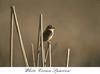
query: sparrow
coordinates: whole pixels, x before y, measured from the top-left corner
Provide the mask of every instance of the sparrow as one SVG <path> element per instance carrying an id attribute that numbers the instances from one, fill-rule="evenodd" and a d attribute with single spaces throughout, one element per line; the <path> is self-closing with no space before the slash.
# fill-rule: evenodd
<path id="1" fill-rule="evenodd" d="M 48 25 L 44 31 L 43 34 L 43 41 L 46 42 L 52 41 L 51 40 L 54 34 L 55 27 L 51 26 L 53 25 Z"/>

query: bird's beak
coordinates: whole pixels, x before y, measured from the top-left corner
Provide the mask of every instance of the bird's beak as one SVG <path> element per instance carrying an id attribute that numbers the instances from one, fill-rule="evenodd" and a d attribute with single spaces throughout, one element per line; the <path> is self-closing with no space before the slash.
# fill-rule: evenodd
<path id="1" fill-rule="evenodd" d="M 55 27 L 51 27 L 54 29 L 55 31 Z"/>

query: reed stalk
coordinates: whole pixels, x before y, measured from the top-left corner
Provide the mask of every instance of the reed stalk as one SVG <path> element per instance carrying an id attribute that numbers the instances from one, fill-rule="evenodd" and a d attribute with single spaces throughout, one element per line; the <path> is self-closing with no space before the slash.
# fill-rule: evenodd
<path id="1" fill-rule="evenodd" d="M 26 67 L 29 67 L 28 61 L 26 55 L 25 48 L 24 50 L 24 45 L 22 39 L 20 30 L 19 25 L 17 18 L 16 11 L 15 10 L 15 6 L 13 6 L 11 7 L 14 15 L 14 19 L 17 31 L 20 43 L 22 51 L 22 52 L 24 59 Z"/>
<path id="2" fill-rule="evenodd" d="M 68 48 L 67 53 L 67 62 L 66 66 L 69 67 L 69 63 L 70 53 L 70 48 Z"/>
<path id="3" fill-rule="evenodd" d="M 11 25 L 10 28 L 10 66 L 13 67 L 13 30 L 14 18 L 12 10 L 12 9 L 11 7 L 11 12 L 10 25 Z"/>
<path id="4" fill-rule="evenodd" d="M 32 42 L 31 46 L 32 44 L 32 51 L 33 61 L 33 65 L 35 68 L 35 55 L 34 46 Z"/>
<path id="5" fill-rule="evenodd" d="M 51 51 L 51 41 L 48 42 L 49 50 L 49 64 L 50 62 L 49 66 L 51 67 L 52 66 L 52 62 Z"/>
<path id="6" fill-rule="evenodd" d="M 40 18 L 40 30 L 41 28 L 40 33 L 40 41 L 42 53 L 42 63 L 44 68 L 45 66 L 45 53 L 43 45 L 43 15 L 41 13 Z"/>

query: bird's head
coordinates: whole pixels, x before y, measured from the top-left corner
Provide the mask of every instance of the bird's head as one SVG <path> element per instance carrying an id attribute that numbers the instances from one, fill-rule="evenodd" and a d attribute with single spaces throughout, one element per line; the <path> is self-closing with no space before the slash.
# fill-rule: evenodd
<path id="1" fill-rule="evenodd" d="M 55 30 L 55 27 L 51 25 L 48 25 L 46 29 L 53 31 Z"/>

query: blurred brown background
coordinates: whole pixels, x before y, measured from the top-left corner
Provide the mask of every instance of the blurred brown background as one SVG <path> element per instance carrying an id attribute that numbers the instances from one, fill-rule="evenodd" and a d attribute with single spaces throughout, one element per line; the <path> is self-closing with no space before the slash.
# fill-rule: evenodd
<path id="1" fill-rule="evenodd" d="M 22 36 L 25 47 L 26 52 L 28 57 L 29 65 L 32 66 L 33 66 L 32 60 L 31 47 L 31 43 L 33 42 L 36 49 L 37 38 L 37 34 L 39 21 L 39 17 L 40 13 L 43 13 L 44 19 L 44 28 L 49 24 L 56 26 L 55 35 L 53 39 L 52 44 L 54 46 L 53 50 L 52 55 L 53 66 L 60 67 L 65 67 L 66 53 L 67 48 L 71 48 L 70 65 L 68 66 L 75 67 L 83 67 L 100 66 L 100 0 L 0 0 L 0 66 L 3 67 L 9 66 L 9 55 L 10 51 L 9 47 L 10 37 L 10 7 L 11 5 L 15 5 L 16 7 L 16 11 L 18 18 L 18 19 L 20 26 Z M 15 27 L 14 28 L 14 66 L 25 66 L 24 63 L 19 44 L 18 38 Z"/>

